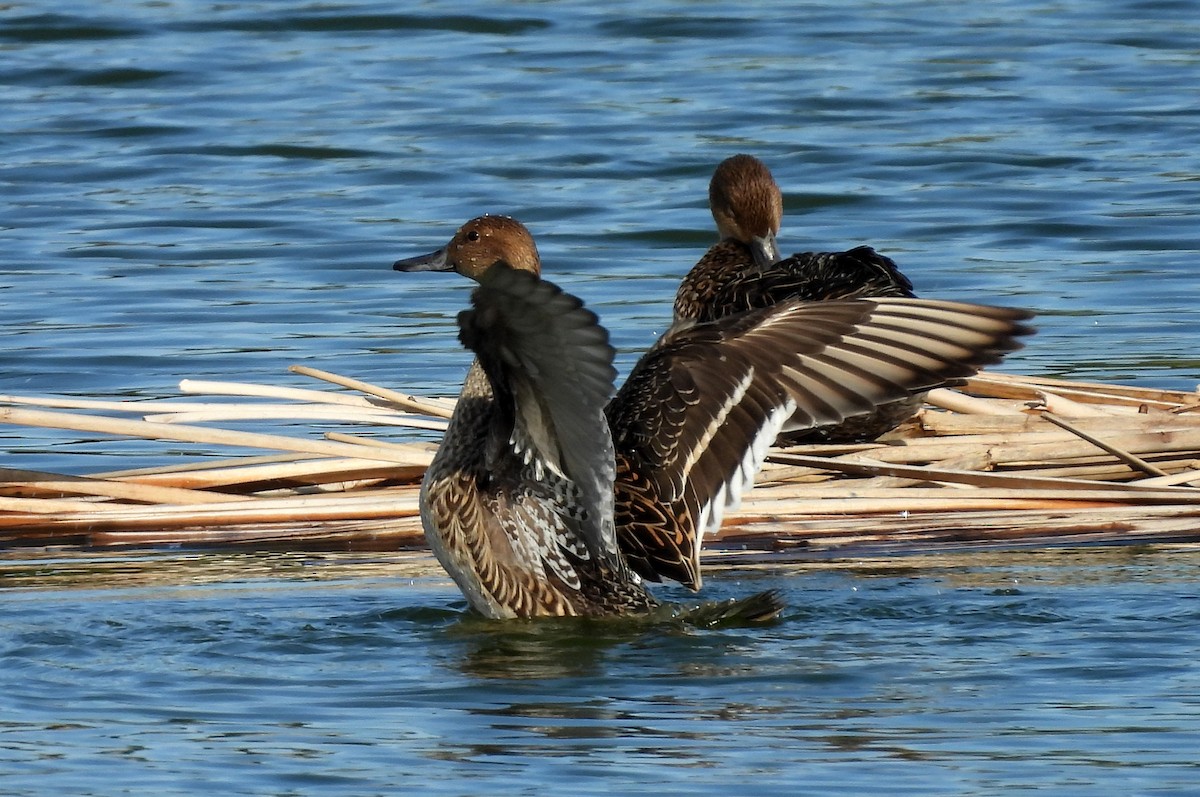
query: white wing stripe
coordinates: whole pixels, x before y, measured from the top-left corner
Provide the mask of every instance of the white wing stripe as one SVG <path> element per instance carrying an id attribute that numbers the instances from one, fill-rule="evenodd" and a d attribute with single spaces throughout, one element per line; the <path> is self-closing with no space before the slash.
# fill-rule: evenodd
<path id="1" fill-rule="evenodd" d="M 692 469 L 696 463 L 703 455 L 712 439 L 724 424 L 729 414 L 742 400 L 753 381 L 754 373 L 753 367 L 749 367 L 720 408 L 713 416 L 704 432 L 699 438 L 684 460 L 680 475 L 680 482 L 686 484 L 689 480 Z"/>

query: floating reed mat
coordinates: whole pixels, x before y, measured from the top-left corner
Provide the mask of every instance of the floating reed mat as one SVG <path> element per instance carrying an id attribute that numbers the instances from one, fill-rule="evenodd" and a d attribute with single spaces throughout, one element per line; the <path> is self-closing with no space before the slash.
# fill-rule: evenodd
<path id="1" fill-rule="evenodd" d="M 773 450 L 754 489 L 706 542 L 707 561 L 765 561 L 997 547 L 1200 542 L 1200 394 L 990 373 L 982 373 L 955 389 L 934 390 L 918 417 L 878 441 L 861 444 L 813 444 Z M 436 445 L 419 439 L 444 428 L 454 400 L 419 397 L 314 369 L 294 366 L 291 371 L 324 383 L 317 389 L 184 380 L 180 391 L 191 398 L 119 401 L 0 396 L 0 423 L 78 433 L 76 440 L 108 438 L 169 443 L 172 454 L 196 448 L 183 464 L 72 475 L 0 468 L 0 545 L 144 546 L 148 545 L 251 546 L 262 548 L 383 549 L 424 546 L 418 507 L 419 483 Z M 230 429 L 231 422 L 261 428 L 267 422 L 286 422 L 289 434 Z M 351 425 L 355 433 L 324 430 Z"/>

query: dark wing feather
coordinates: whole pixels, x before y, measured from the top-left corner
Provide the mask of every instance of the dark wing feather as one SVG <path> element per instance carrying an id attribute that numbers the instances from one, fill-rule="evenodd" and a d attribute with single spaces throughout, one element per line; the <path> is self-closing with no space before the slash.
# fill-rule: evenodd
<path id="1" fill-rule="evenodd" d="M 860 246 L 843 252 L 810 252 L 796 253 L 782 260 L 767 271 L 774 276 L 765 279 L 765 289 L 778 300 L 789 298 L 812 301 L 821 301 L 856 298 L 901 297 L 914 298 L 912 283 L 892 259 L 879 253 L 869 246 Z"/>
<path id="2" fill-rule="evenodd" d="M 735 505 L 756 474 L 772 441 L 787 423 L 825 425 L 968 375 L 1019 346 L 1015 338 L 1032 330 L 1019 323 L 1029 315 L 1021 311 L 928 300 L 883 298 L 812 303 L 791 302 L 711 323 L 675 328 L 641 359 L 607 409 L 617 455 L 616 512 L 619 540 L 632 567 L 648 579 L 668 577 L 699 588 L 699 544 L 704 531 L 718 529 L 725 508 Z"/>
<path id="3" fill-rule="evenodd" d="M 530 273 L 496 265 L 483 276 L 472 297 L 472 308 L 459 314 L 460 339 L 475 352 L 492 385 L 499 413 L 491 444 L 521 457 L 539 482 L 555 484 L 562 497 L 556 511 L 575 517 L 582 542 L 597 559 L 621 570 L 613 525 L 612 504 L 614 469 L 612 441 L 603 411 L 614 389 L 613 350 L 594 313 L 583 307 L 580 300 Z"/>
<path id="4" fill-rule="evenodd" d="M 843 252 L 799 252 L 764 268 L 756 264 L 749 247 L 733 239 L 726 239 L 711 247 L 680 284 L 675 305 L 676 318 L 706 322 L 791 300 L 814 301 L 883 297 L 914 297 L 913 285 L 892 260 L 868 246 L 862 246 Z"/>

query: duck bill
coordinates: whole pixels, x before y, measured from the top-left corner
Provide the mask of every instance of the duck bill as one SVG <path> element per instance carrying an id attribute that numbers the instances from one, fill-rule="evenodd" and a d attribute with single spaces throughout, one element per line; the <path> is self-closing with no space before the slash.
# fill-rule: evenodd
<path id="1" fill-rule="evenodd" d="M 393 265 L 394 270 L 405 272 L 434 271 L 450 271 L 454 268 L 448 263 L 447 248 L 443 247 L 433 252 L 415 257 L 398 260 Z"/>
<path id="2" fill-rule="evenodd" d="M 764 269 L 782 260 L 774 234 L 769 233 L 764 236 L 754 236 L 749 245 L 755 264 L 760 268 Z"/>

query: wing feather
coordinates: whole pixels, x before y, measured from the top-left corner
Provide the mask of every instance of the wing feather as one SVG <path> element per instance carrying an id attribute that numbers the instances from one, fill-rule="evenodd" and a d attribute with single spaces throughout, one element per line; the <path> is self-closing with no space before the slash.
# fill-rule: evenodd
<path id="1" fill-rule="evenodd" d="M 572 587 L 579 583 L 563 553 L 580 558 L 596 557 L 624 573 L 613 524 L 613 445 L 603 410 L 614 390 L 613 350 L 594 313 L 584 308 L 580 300 L 530 273 L 496 265 L 483 275 L 472 297 L 472 307 L 459 314 L 460 339 L 475 352 L 491 384 L 499 407 L 489 445 L 496 457 L 517 456 L 528 469 L 529 479 L 521 478 L 527 496 L 516 495 L 513 503 L 527 505 L 507 513 L 514 520 L 504 532 L 522 538 L 515 547 L 543 551 L 538 558 Z"/>
<path id="2" fill-rule="evenodd" d="M 907 298 L 877 298 L 808 303 L 796 301 L 703 324 L 682 324 L 668 332 L 636 366 L 607 410 L 617 452 L 616 513 L 619 541 L 634 569 L 651 580 L 667 576 L 697 589 L 700 583 L 699 550 L 703 531 L 718 529 L 725 510 L 736 505 L 743 491 L 749 488 L 775 438 L 785 426 L 831 424 L 968 375 L 1019 346 L 1017 338 L 1032 331 L 1021 323 L 1030 316 L 1021 310 Z"/>

